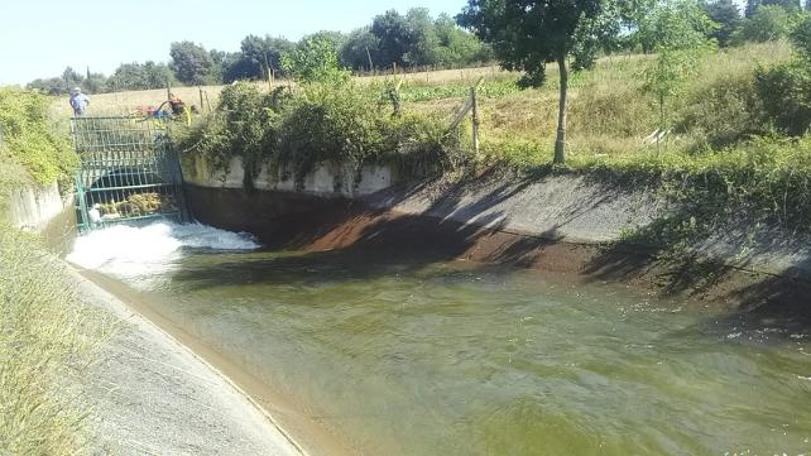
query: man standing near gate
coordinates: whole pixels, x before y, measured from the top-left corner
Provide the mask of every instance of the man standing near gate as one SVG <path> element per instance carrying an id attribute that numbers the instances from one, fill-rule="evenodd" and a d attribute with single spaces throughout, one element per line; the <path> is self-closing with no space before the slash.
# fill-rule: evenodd
<path id="1" fill-rule="evenodd" d="M 89 97 L 82 93 L 81 89 L 78 86 L 71 91 L 70 104 L 74 112 L 74 116 L 83 116 L 85 113 L 90 101 Z"/>

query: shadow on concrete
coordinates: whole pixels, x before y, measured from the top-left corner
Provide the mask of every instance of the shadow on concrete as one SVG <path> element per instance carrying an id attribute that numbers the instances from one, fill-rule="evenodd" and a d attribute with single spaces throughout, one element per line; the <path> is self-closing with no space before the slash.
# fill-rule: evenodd
<path id="1" fill-rule="evenodd" d="M 264 192 L 264 198 L 240 190 L 193 188 L 192 210 L 204 222 L 227 229 L 249 231 L 258 235 L 269 249 L 307 252 L 303 255 L 283 255 L 258 262 L 240 261 L 229 265 L 229 282 L 237 284 L 266 280 L 317 282 L 320 277 L 286 273 L 292 270 L 317 270 L 321 263 L 344 265 L 346 280 L 386 275 L 399 268 L 419 269 L 428 264 L 462 258 L 485 262 L 575 273 L 589 280 L 615 282 L 647 287 L 652 284 L 665 296 L 683 297 L 720 305 L 733 310 L 728 318 L 756 322 L 780 322 L 787 326 L 811 327 L 811 305 L 805 304 L 809 289 L 807 279 L 745 274 L 746 259 L 733 266 L 708 259 L 704 252 L 690 249 L 717 236 L 719 228 L 694 223 L 695 218 L 714 214 L 698 214 L 690 207 L 668 208 L 647 225 L 628 235 L 623 241 L 607 246 L 575 246 L 566 243 L 559 231 L 581 215 L 624 194 L 640 191 L 638 186 L 614 183 L 608 176 L 590 175 L 581 185 L 599 189 L 592 201 L 572 203 L 558 211 L 556 224 L 542 234 L 508 233 L 509 216 L 503 212 L 503 205 L 550 176 L 547 171 L 521 176 L 499 174 L 492 170 L 459 182 L 446 184 L 439 180 L 387 189 L 359 200 L 334 199 L 279 192 Z M 222 283 L 219 269 L 210 273 L 204 270 L 183 271 L 179 278 L 203 287 Z M 425 198 L 421 215 L 400 214 L 388 209 L 412 198 Z M 730 230 L 723 232 L 725 241 L 744 246 L 747 240 Z M 800 269 L 811 270 L 808 258 Z M 465 197 L 476 192 L 476 198 Z"/>

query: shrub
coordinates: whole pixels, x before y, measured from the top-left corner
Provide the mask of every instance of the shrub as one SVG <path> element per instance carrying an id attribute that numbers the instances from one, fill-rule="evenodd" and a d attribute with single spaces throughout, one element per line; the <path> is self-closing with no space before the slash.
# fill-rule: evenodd
<path id="1" fill-rule="evenodd" d="M 774 124 L 776 128 L 791 135 L 803 135 L 811 125 L 811 73 L 806 62 L 798 61 L 775 67 L 769 70 L 758 70 L 756 77 L 756 87 L 765 111 Z"/>
<path id="2" fill-rule="evenodd" d="M 79 161 L 65 135 L 59 134 L 51 127 L 48 115 L 50 101 L 46 96 L 30 91 L 13 88 L 0 88 L 0 160 L 22 164 L 37 183 L 48 184 L 70 175 Z"/>
<path id="3" fill-rule="evenodd" d="M 326 36 L 314 35 L 303 40 L 297 46 L 295 50 L 282 56 L 282 66 L 285 72 L 293 76 L 298 82 L 312 82 L 338 84 L 347 82 L 351 74 L 340 65 L 335 43 Z"/>
<path id="4" fill-rule="evenodd" d="M 278 162 L 282 169 L 288 168 L 293 170 L 295 180 L 300 183 L 320 162 L 358 166 L 372 157 L 378 156 L 383 152 L 386 115 L 369 107 L 375 103 L 364 95 L 357 87 L 350 85 L 344 88 L 337 88 L 324 84 L 316 84 L 306 88 L 303 96 L 297 98 L 283 120 L 279 141 Z"/>
<path id="5" fill-rule="evenodd" d="M 811 13 L 805 15 L 803 19 L 795 26 L 791 34 L 791 41 L 801 53 L 803 57 L 811 61 Z"/>
<path id="6" fill-rule="evenodd" d="M 226 170 L 233 156 L 242 157 L 245 168 L 245 186 L 249 189 L 262 164 L 268 165 L 271 176 L 292 177 L 299 186 L 303 185 L 304 178 L 320 164 L 330 164 L 359 172 L 364 164 L 386 161 L 397 166 L 404 175 L 424 175 L 447 167 L 451 162 L 446 152 L 453 144 L 453 135 L 446 136 L 439 123 L 425 116 L 411 115 L 396 117 L 379 101 L 379 94 L 351 83 L 341 84 L 315 82 L 305 84 L 293 95 L 283 95 L 284 88 L 270 95 L 264 94 L 250 84 L 238 84 L 224 88 L 218 109 L 191 127 L 174 132 L 174 138 L 180 149 L 207 157 L 215 169 Z"/>
<path id="7" fill-rule="evenodd" d="M 678 125 L 678 131 L 690 134 L 697 141 L 696 148 L 711 147 L 716 149 L 730 145 L 757 133 L 763 133 L 760 101 L 756 93 L 753 72 L 722 74 L 718 79 L 711 81 L 707 84 L 699 86 L 697 91 L 691 93 L 681 113 L 681 119 Z"/>

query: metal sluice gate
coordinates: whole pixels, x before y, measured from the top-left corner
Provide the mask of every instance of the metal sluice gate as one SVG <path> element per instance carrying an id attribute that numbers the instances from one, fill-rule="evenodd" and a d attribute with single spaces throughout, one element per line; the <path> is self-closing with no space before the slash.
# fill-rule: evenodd
<path id="1" fill-rule="evenodd" d="M 188 218 L 182 188 L 183 178 L 178 158 L 169 139 L 167 124 L 159 120 L 127 117 L 74 117 L 70 123 L 75 149 L 80 158 L 80 166 L 75 176 L 76 203 L 78 227 L 81 232 L 121 223 L 132 223 L 162 218 L 183 222 Z"/>

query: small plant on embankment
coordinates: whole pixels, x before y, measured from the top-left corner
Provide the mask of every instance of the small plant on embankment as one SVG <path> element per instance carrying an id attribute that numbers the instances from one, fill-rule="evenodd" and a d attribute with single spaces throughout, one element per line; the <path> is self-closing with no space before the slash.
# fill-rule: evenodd
<path id="1" fill-rule="evenodd" d="M 224 88 L 218 108 L 188 129 L 174 131 L 174 139 L 187 157 L 198 154 L 206 158 L 216 170 L 226 170 L 233 157 L 241 157 L 245 168 L 245 187 L 250 188 L 262 165 L 267 165 L 272 177 L 293 178 L 297 185 L 302 185 L 305 177 L 321 164 L 331 165 L 359 173 L 363 164 L 386 163 L 395 165 L 402 175 L 420 175 L 435 174 L 450 167 L 450 151 L 455 145 L 455 136 L 445 134 L 441 124 L 430 116 L 415 114 L 395 115 L 390 105 L 381 102 L 376 90 L 361 86 L 335 72 L 331 72 L 328 77 L 314 77 L 300 81 L 296 89 L 279 87 L 270 94 L 261 92 L 255 85 L 240 83 Z M 308 62 L 307 58 L 299 56 L 298 61 Z"/>

